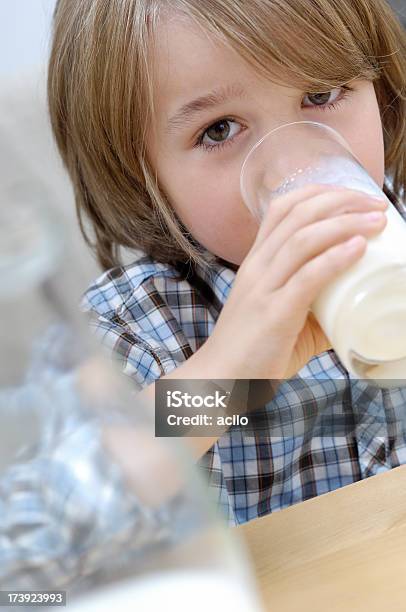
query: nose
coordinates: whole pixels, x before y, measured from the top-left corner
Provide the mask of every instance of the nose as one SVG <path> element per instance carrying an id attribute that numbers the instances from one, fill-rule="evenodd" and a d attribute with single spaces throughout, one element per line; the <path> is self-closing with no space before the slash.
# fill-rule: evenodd
<path id="1" fill-rule="evenodd" d="M 281 108 L 275 109 L 270 106 L 263 109 L 263 115 L 253 130 L 247 146 L 246 154 L 248 154 L 249 150 L 264 137 L 284 125 L 306 120 L 301 109 L 293 108 Z M 261 107 L 258 108 L 261 112 Z"/>

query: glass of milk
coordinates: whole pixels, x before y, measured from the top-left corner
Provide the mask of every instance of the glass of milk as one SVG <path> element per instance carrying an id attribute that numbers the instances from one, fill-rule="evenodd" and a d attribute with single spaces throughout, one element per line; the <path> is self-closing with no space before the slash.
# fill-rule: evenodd
<path id="1" fill-rule="evenodd" d="M 346 369 L 357 377 L 372 380 L 381 387 L 397 387 L 406 385 L 406 222 L 391 202 L 386 212 L 387 224 L 383 232 L 368 241 L 366 252 L 357 262 L 324 288 L 312 305 L 311 309 Z M 266 210 L 278 196 L 311 183 L 337 185 L 357 190 L 382 198 L 387 197 L 352 152 L 349 145 L 339 133 L 324 124 L 302 121 L 283 125 L 268 133 L 251 149 L 242 166 L 240 182 L 242 196 L 247 206 L 258 221 L 262 221 Z"/>

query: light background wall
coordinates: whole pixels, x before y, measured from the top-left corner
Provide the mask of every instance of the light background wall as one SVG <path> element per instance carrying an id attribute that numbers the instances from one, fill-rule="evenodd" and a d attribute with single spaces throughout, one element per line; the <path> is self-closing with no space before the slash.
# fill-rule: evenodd
<path id="1" fill-rule="evenodd" d="M 12 195 L 16 189 L 25 195 L 25 199 L 29 202 L 34 190 L 41 189 L 47 201 L 59 214 L 72 255 L 71 269 L 75 271 L 65 289 L 77 302 L 88 285 L 100 272 L 89 249 L 84 243 L 78 227 L 71 184 L 57 152 L 50 128 L 46 100 L 46 68 L 50 39 L 52 15 L 56 0 L 0 0 L 0 206 L 14 206 L 18 204 Z"/>
<path id="2" fill-rule="evenodd" d="M 28 72 L 45 61 L 47 53 L 51 19 L 55 0 L 0 0 L 0 77 L 12 76 L 22 72 Z"/>

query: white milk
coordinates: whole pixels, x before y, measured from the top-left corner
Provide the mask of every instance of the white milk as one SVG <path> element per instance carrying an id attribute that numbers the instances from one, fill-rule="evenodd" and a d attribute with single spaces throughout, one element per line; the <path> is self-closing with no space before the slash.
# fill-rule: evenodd
<path id="1" fill-rule="evenodd" d="M 321 326 L 346 368 L 361 377 L 379 379 L 405 379 L 406 385 L 406 222 L 390 202 L 386 212 L 387 224 L 382 233 L 368 241 L 366 252 L 361 259 L 326 287 L 312 305 L 312 310 Z M 316 167 L 298 168 L 272 195 L 284 193 L 308 183 L 322 183 L 339 185 L 381 197 L 383 192 L 363 168 L 349 159 L 331 157 L 318 163 Z M 364 364 L 351 358 L 351 350 L 355 352 L 366 360 L 374 362 L 385 361 L 385 364 Z M 264 204 L 269 205 L 269 199 L 265 199 Z"/>
<path id="2" fill-rule="evenodd" d="M 233 612 L 259 612 L 263 610 L 258 601 L 256 594 L 251 592 L 235 578 L 219 572 L 209 571 L 194 571 L 170 571 L 116 584 L 108 588 L 102 589 L 96 593 L 79 598 L 66 608 L 70 612 L 111 612 L 116 610 L 122 612 L 191 612 L 206 612 L 210 610 L 233 610 Z"/>

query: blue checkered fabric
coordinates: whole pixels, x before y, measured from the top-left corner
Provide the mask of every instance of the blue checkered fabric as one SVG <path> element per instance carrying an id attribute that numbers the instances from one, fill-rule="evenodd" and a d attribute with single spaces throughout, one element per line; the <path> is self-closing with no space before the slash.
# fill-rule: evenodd
<path id="1" fill-rule="evenodd" d="M 346 371 L 332 349 L 313 358 L 292 378 L 282 383 L 273 399 L 264 405 L 257 415 L 261 426 L 248 432 L 239 426 L 231 427 L 198 462 L 207 479 L 220 512 L 224 514 L 230 525 L 243 523 L 400 465 L 406 462 L 405 422 L 406 388 L 382 389 L 355 378 Z M 169 265 L 155 262 L 147 256 L 143 256 L 134 263 L 105 272 L 85 293 L 81 306 L 90 316 L 91 327 L 113 358 L 119 361 L 122 371 L 131 378 L 137 388 L 141 389 L 179 366 L 200 348 L 212 331 L 233 284 L 236 273 L 221 262 L 213 263 L 209 269 L 198 266 L 190 270 L 187 278 Z"/>
<path id="2" fill-rule="evenodd" d="M 0 409 L 2 417 L 2 434 L 6 452 L 1 456 L 0 483 L 0 589 L 34 590 L 39 589 L 69 589 L 69 596 L 123 577 L 126 572 L 138 572 L 140 560 L 156 549 L 165 550 L 177 535 L 179 529 L 176 518 L 186 505 L 181 494 L 156 508 L 142 502 L 123 477 L 122 469 L 108 451 L 103 436 L 106 424 L 90 402 L 88 406 L 78 391 L 77 372 L 43 368 L 29 374 L 21 386 L 0 388 Z M 28 432 L 24 433 L 15 450 L 7 448 L 6 436 L 21 427 L 21 422 L 33 430 L 32 442 Z M 110 424 L 118 416 L 109 410 Z M 59 337 L 68 338 L 59 326 Z M 185 530 L 185 520 L 183 516 L 182 535 Z M 59 352 L 64 350 L 59 342 Z"/>

